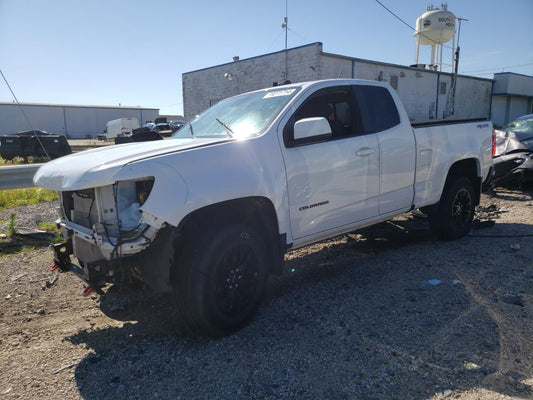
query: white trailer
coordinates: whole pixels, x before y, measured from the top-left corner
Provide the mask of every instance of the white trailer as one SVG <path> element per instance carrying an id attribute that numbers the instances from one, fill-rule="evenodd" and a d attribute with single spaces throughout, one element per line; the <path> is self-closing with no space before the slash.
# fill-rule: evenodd
<path id="1" fill-rule="evenodd" d="M 98 140 L 107 140 L 112 139 L 118 136 L 128 136 L 132 134 L 134 129 L 140 128 L 137 118 L 119 118 L 119 119 L 108 121 L 105 128 L 103 133 L 98 135 Z"/>

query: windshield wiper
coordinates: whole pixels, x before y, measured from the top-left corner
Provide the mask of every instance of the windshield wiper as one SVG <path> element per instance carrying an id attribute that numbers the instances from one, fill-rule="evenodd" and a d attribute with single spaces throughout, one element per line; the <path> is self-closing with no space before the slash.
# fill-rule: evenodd
<path id="1" fill-rule="evenodd" d="M 230 127 L 225 123 L 218 118 L 216 118 L 216 121 L 222 125 L 225 129 L 230 137 L 231 138 L 235 137 L 234 136 L 234 133 Z"/>

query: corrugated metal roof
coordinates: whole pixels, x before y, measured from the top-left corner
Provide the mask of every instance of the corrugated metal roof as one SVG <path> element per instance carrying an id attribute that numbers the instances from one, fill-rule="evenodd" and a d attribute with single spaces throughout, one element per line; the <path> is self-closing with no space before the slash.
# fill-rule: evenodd
<path id="1" fill-rule="evenodd" d="M 99 105 L 85 105 L 63 104 L 36 103 L 26 103 L 4 102 L 0 102 L 0 105 L 9 105 L 20 106 L 18 105 L 27 106 L 35 106 L 58 107 L 83 108 L 95 108 L 118 109 L 149 110 L 159 110 L 159 108 L 155 108 L 138 106 L 121 106 Z"/>

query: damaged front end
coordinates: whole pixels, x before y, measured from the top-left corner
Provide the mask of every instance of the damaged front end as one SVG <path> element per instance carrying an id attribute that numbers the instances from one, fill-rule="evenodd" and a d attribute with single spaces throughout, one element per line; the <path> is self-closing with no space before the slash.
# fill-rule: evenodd
<path id="1" fill-rule="evenodd" d="M 87 189 L 59 192 L 61 218 L 59 222 L 65 242 L 54 246 L 54 257 L 55 267 L 61 270 L 74 272 L 94 290 L 99 291 L 108 283 L 124 283 L 136 278 L 144 282 L 143 261 L 146 257 L 145 252 L 150 246 L 158 233 L 166 225 L 163 221 L 152 215 L 141 210 L 148 197 L 154 184 L 154 178 L 150 177 L 138 180 L 118 181 L 111 185 Z M 71 258 L 72 254 L 78 259 L 79 265 L 72 263 Z"/>
<path id="2" fill-rule="evenodd" d="M 499 184 L 514 183 L 520 183 L 533 180 L 533 119 L 529 116 L 525 116 L 509 124 L 501 130 L 495 130 L 496 140 L 496 149 L 493 161 L 495 172 L 495 181 Z"/>

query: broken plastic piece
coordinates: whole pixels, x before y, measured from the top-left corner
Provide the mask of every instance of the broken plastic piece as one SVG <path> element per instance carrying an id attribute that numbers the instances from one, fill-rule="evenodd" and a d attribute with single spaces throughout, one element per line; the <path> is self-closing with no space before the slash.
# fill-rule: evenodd
<path id="1" fill-rule="evenodd" d="M 87 287 L 86 287 L 82 294 L 83 297 L 86 297 L 91 294 L 94 290 L 94 288 L 90 286 L 89 286 Z"/>
<path id="2" fill-rule="evenodd" d="M 55 271 L 60 267 L 56 264 L 54 264 L 54 265 L 50 267 L 50 271 L 53 272 Z"/>

